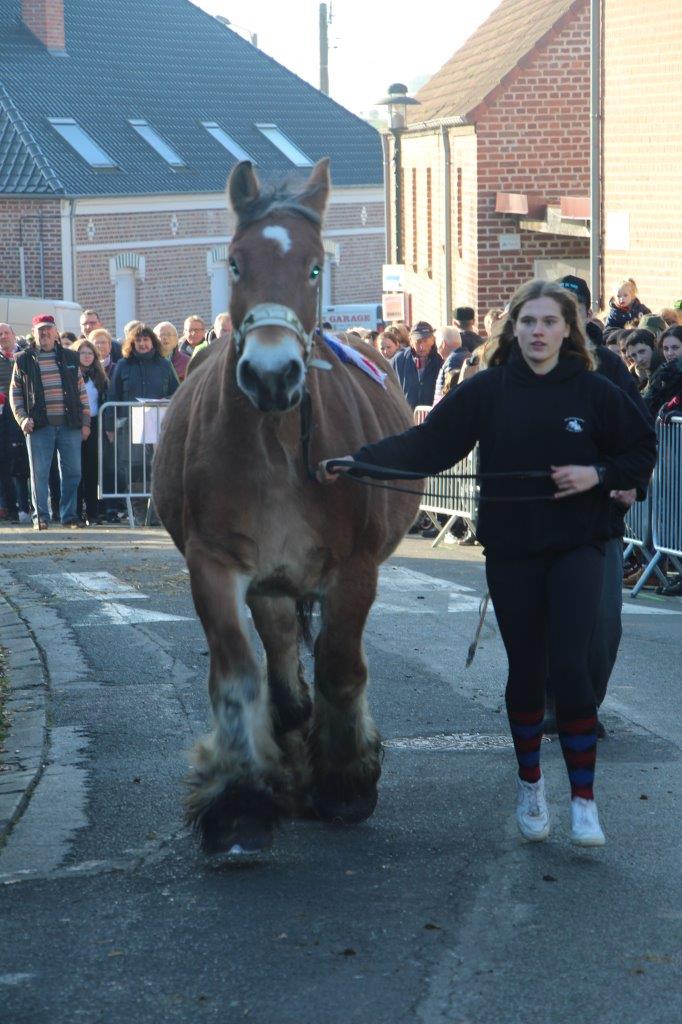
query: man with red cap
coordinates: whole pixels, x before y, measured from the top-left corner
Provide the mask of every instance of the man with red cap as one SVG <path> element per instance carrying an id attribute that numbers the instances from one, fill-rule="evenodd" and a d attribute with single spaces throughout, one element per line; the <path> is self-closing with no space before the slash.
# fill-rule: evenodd
<path id="1" fill-rule="evenodd" d="M 32 329 L 36 344 L 16 356 L 11 386 L 11 405 L 15 418 L 26 436 L 29 455 L 34 516 L 33 528 L 39 530 L 48 529 L 48 489 L 50 469 L 55 449 L 58 453 L 61 484 L 60 516 L 62 524 L 73 528 L 84 525 L 78 516 L 76 506 L 78 485 L 81 477 L 81 441 L 88 438 L 90 431 L 90 411 L 77 353 L 61 347 L 54 319 L 50 314 L 39 314 L 32 319 Z"/>

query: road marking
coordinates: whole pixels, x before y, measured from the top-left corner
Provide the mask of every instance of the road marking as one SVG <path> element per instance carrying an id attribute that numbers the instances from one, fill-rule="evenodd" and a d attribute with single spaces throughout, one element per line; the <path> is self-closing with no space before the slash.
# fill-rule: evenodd
<path id="1" fill-rule="evenodd" d="M 624 603 L 622 610 L 624 614 L 657 615 L 681 615 L 681 611 L 670 609 L 654 608 L 644 605 Z"/>
<path id="2" fill-rule="evenodd" d="M 440 734 L 423 737 L 410 737 L 384 741 L 384 746 L 392 749 L 403 750 L 430 751 L 466 751 L 506 749 L 514 746 L 511 737 L 503 735 L 487 735 L 475 733 L 457 733 L 453 734 Z"/>
<path id="3" fill-rule="evenodd" d="M 91 600 L 106 601 L 123 599 L 148 600 L 147 595 L 141 593 L 129 585 L 121 582 L 108 572 L 94 572 L 32 575 L 31 579 L 36 580 L 41 588 L 47 589 L 50 595 L 64 601 L 76 601 Z"/>
<path id="4" fill-rule="evenodd" d="M 0 974 L 0 985 L 4 985 L 15 986 L 24 983 L 33 979 L 36 975 L 32 973 L 8 973 L 6 974 Z"/>
<path id="5" fill-rule="evenodd" d="M 481 598 L 473 588 L 403 567 L 390 565 L 381 567 L 379 575 L 379 587 L 380 601 L 374 607 L 386 612 L 421 614 L 443 614 L 442 602 L 437 597 L 434 603 L 433 595 L 448 594 L 447 613 L 477 612 Z M 425 597 L 425 603 L 422 607 L 415 603 L 419 597 Z M 383 603 L 380 598 L 388 591 L 389 602 Z"/>
<path id="6" fill-rule="evenodd" d="M 97 626 L 122 625 L 137 625 L 155 622 L 188 621 L 195 621 L 190 617 L 165 613 L 151 609 L 143 609 L 138 606 L 132 607 L 120 603 L 103 602 L 84 620 L 75 624 L 77 628 Z"/>

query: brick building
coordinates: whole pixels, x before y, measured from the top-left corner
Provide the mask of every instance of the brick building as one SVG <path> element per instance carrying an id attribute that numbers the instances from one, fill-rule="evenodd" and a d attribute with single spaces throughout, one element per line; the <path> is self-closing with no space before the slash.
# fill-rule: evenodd
<path id="1" fill-rule="evenodd" d="M 109 0 L 105 5 L 85 0 L 0 0 L 0 294 L 33 295 L 72 300 L 94 307 L 119 335 L 124 322 L 134 317 L 153 322 L 167 318 L 179 324 L 190 311 L 211 318 L 227 306 L 229 295 L 226 255 L 233 222 L 224 195 L 226 176 L 239 159 L 251 159 L 264 182 L 306 177 L 317 158 L 330 155 L 334 188 L 325 227 L 326 270 L 324 282 L 326 304 L 378 302 L 381 290 L 381 267 L 385 254 L 384 200 L 380 139 L 376 131 L 187 0 Z"/>
<path id="2" fill-rule="evenodd" d="M 642 299 L 652 309 L 659 310 L 682 298 L 682 254 L 677 234 L 682 217 L 682 165 L 679 159 L 677 136 L 682 118 L 682 95 L 679 90 L 682 43 L 682 19 L 678 0 L 648 0 L 645 10 L 633 0 L 603 0 L 603 137 L 602 154 L 604 227 L 603 268 L 604 295 L 607 302 L 620 278 L 634 276 Z"/>
<path id="3" fill-rule="evenodd" d="M 412 315 L 436 323 L 450 322 L 456 305 L 474 305 L 481 317 L 489 307 L 502 305 L 519 284 L 535 276 L 552 278 L 573 270 L 589 276 L 589 145 L 590 29 L 588 0 L 504 0 L 466 43 L 419 91 L 406 128 L 399 132 L 399 196 L 396 202 L 395 131 L 387 136 L 388 195 L 390 260 L 405 265 L 405 290 L 412 295 Z M 396 251 L 396 209 L 401 210 L 402 253 Z"/>

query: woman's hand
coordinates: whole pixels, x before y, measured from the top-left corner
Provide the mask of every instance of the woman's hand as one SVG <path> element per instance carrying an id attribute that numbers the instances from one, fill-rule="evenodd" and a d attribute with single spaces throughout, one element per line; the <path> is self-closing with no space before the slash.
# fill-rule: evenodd
<path id="1" fill-rule="evenodd" d="M 323 460 L 318 464 L 316 475 L 318 482 L 325 484 L 331 484 L 336 482 L 338 475 L 347 471 L 354 461 L 350 455 L 333 459 Z M 327 467 L 329 462 L 338 462 L 340 461 L 347 462 L 349 467 L 335 465 L 330 472 Z"/>
<path id="2" fill-rule="evenodd" d="M 637 498 L 637 494 L 636 489 L 632 489 L 628 490 L 612 490 L 609 494 L 610 498 L 623 510 L 628 510 L 635 502 Z"/>
<path id="3" fill-rule="evenodd" d="M 554 497 L 559 499 L 578 494 L 590 490 L 599 483 L 599 476 L 594 466 L 569 465 L 560 467 L 551 466 L 552 478 L 557 488 L 557 492 Z"/>

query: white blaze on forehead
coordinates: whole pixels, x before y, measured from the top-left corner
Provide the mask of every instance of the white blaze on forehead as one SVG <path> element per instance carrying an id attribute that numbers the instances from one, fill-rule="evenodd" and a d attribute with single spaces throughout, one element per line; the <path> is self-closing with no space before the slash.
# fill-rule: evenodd
<path id="1" fill-rule="evenodd" d="M 288 230 L 280 225 L 271 225 L 264 228 L 262 234 L 264 238 L 273 240 L 278 244 L 281 250 L 282 254 L 286 254 L 291 248 L 292 244 Z"/>

